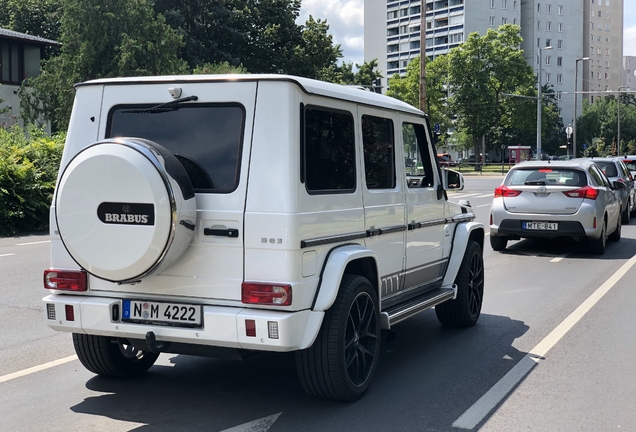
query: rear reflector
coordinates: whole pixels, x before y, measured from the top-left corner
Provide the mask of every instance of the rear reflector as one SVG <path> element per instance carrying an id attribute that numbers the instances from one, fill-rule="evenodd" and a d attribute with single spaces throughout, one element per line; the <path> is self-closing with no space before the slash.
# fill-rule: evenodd
<path id="1" fill-rule="evenodd" d="M 256 337 L 256 325 L 255 320 L 245 320 L 246 336 L 251 337 Z"/>
<path id="2" fill-rule="evenodd" d="M 65 305 L 65 309 L 66 321 L 74 321 L 74 309 L 73 305 Z"/>
<path id="3" fill-rule="evenodd" d="M 495 189 L 494 194 L 494 198 L 501 197 L 515 197 L 522 193 L 520 192 L 522 191 L 508 188 L 507 186 L 502 185 Z"/>
<path id="4" fill-rule="evenodd" d="M 83 271 L 67 271 L 51 269 L 44 270 L 44 288 L 49 289 L 73 291 L 87 291 L 87 273 Z"/>
<path id="5" fill-rule="evenodd" d="M 248 304 L 258 304 L 269 305 L 286 306 L 291 305 L 292 297 L 292 287 L 289 285 L 276 285 L 256 283 L 242 283 L 242 302 Z"/>
<path id="6" fill-rule="evenodd" d="M 278 322 L 270 321 L 268 321 L 268 335 L 270 339 L 279 339 L 278 324 Z"/>

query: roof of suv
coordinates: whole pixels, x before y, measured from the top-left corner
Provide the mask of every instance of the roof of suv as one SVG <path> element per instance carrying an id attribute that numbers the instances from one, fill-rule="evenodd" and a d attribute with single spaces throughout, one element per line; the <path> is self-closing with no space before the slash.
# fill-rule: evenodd
<path id="1" fill-rule="evenodd" d="M 287 75 L 265 74 L 230 74 L 220 75 L 189 75 L 167 76 L 133 77 L 98 79 L 76 84 L 76 87 L 95 85 L 115 85 L 195 83 L 214 82 L 232 82 L 241 81 L 245 82 L 264 81 L 284 81 L 294 83 L 305 93 L 328 97 L 396 110 L 422 117 L 426 115 L 421 111 L 406 103 L 394 98 L 361 89 L 355 86 L 345 86 L 306 78 Z"/>

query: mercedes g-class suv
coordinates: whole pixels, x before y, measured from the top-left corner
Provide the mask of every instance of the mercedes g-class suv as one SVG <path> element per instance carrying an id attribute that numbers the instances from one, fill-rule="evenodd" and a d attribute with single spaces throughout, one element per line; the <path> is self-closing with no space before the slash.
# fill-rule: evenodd
<path id="1" fill-rule="evenodd" d="M 357 400 L 368 388 L 378 365 L 382 332 L 401 321 L 433 306 L 442 325 L 472 327 L 480 315 L 484 288 L 483 225 L 475 222 L 471 207 L 447 202 L 446 190 L 464 188 L 460 173 L 439 169 L 425 114 L 398 100 L 362 90 L 297 77 L 272 75 L 196 76 L 101 79 L 78 84 L 68 133 L 50 214 L 51 267 L 44 272 L 47 324 L 55 330 L 71 332 L 78 357 L 87 370 L 108 377 L 131 377 L 147 371 L 161 352 L 210 356 L 243 355 L 261 351 L 295 351 L 300 382 L 307 392 L 321 398 L 345 401 Z M 416 166 L 405 168 L 406 148 L 418 155 Z"/>

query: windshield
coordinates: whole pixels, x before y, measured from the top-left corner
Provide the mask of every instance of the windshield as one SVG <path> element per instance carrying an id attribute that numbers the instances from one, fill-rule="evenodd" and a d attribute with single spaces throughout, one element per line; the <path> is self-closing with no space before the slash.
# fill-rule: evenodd
<path id="1" fill-rule="evenodd" d="M 181 161 L 189 175 L 196 192 L 209 192 L 226 193 L 231 192 L 238 186 L 240 167 L 240 159 L 243 139 L 244 109 L 240 104 L 189 104 L 158 110 L 143 110 L 154 105 L 121 105 L 112 109 L 109 115 L 109 125 L 106 137 L 139 137 L 148 139 L 161 145 L 174 154 Z"/>
<path id="2" fill-rule="evenodd" d="M 505 184 L 509 186 L 535 185 L 558 186 L 573 186 L 582 187 L 587 185 L 587 177 L 583 171 L 574 169 L 544 168 L 538 168 L 516 169 L 511 171 L 510 175 L 506 179 Z"/>

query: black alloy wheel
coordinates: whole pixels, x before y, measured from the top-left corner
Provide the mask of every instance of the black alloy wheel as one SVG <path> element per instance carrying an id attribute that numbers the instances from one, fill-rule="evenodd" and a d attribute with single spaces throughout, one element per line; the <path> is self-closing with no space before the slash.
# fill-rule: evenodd
<path id="1" fill-rule="evenodd" d="M 355 299 L 349 311 L 345 333 L 345 364 L 348 377 L 353 385 L 359 387 L 364 385 L 373 369 L 377 357 L 376 346 L 379 342 L 377 315 L 374 310 L 376 304 L 367 292 L 361 292 Z"/>

